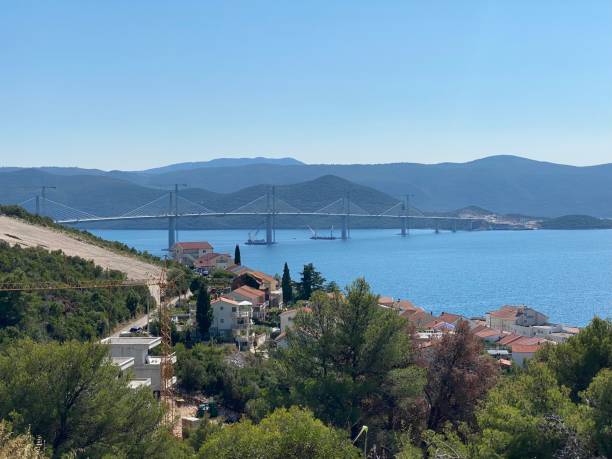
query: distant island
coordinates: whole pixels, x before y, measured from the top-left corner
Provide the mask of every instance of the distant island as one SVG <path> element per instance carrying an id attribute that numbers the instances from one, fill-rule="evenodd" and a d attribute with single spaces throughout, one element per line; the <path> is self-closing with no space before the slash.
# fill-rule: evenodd
<path id="1" fill-rule="evenodd" d="M 586 215 L 568 215 L 555 218 L 547 219 L 540 222 L 540 228 L 545 229 L 563 229 L 567 230 L 598 229 L 612 229 L 612 219 L 602 219 Z"/>

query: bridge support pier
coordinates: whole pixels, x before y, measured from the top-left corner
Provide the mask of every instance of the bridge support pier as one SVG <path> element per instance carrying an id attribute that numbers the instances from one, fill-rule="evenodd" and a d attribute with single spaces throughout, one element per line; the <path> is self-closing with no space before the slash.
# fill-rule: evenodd
<path id="1" fill-rule="evenodd" d="M 266 217 L 266 244 L 274 244 L 274 218 L 272 214 L 267 214 Z"/>
<path id="2" fill-rule="evenodd" d="M 349 237 L 349 219 L 348 215 L 343 215 L 342 218 L 342 222 L 341 239 L 346 241 Z"/>
<path id="3" fill-rule="evenodd" d="M 168 248 L 169 252 L 171 252 L 176 241 L 176 217 L 172 216 L 168 216 Z"/>
<path id="4" fill-rule="evenodd" d="M 402 224 L 401 231 L 401 236 L 407 236 L 408 234 L 408 230 L 407 217 L 405 216 L 404 215 L 401 219 Z"/>

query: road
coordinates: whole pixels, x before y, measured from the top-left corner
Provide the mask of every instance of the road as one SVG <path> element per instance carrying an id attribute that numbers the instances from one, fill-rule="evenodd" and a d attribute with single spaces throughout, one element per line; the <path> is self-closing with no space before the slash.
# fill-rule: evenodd
<path id="1" fill-rule="evenodd" d="M 121 325 L 110 337 L 118 337 L 121 333 L 125 332 L 129 332 L 132 327 L 140 327 L 144 328 L 147 324 L 149 317 L 156 317 L 157 308 L 153 308 L 153 309 L 149 311 L 149 316 L 143 315 L 128 322 Z M 178 302 L 179 298 L 177 297 L 169 301 L 169 306 L 173 306 Z M 188 299 L 193 295 L 189 291 L 186 296 L 182 296 L 182 300 Z"/>

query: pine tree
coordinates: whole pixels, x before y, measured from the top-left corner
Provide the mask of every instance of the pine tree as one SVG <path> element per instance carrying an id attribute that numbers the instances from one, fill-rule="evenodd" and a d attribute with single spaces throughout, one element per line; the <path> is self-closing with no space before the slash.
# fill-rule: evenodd
<path id="1" fill-rule="evenodd" d="M 284 303 L 287 304 L 291 303 L 293 300 L 293 296 L 292 283 L 288 266 L 285 261 L 281 283 L 283 299 Z"/>
<path id="2" fill-rule="evenodd" d="M 299 285 L 300 295 L 300 299 L 305 300 L 309 300 L 313 292 L 324 289 L 325 280 L 322 276 L 320 272 L 318 272 L 312 263 L 310 263 L 305 265 L 302 274 L 301 281 Z"/>
<path id="3" fill-rule="evenodd" d="M 234 263 L 237 265 L 241 265 L 241 257 L 240 248 L 238 244 L 236 244 L 235 248 L 234 259 Z"/>
<path id="4" fill-rule="evenodd" d="M 196 316 L 197 328 L 201 338 L 204 338 L 208 336 L 210 327 L 212 325 L 213 317 L 213 312 L 208 291 L 207 285 L 203 283 L 198 293 L 196 305 Z"/>

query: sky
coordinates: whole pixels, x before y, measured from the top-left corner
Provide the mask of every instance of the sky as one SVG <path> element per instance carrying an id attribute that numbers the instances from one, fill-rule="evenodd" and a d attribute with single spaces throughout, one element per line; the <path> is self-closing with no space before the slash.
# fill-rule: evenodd
<path id="1" fill-rule="evenodd" d="M 308 163 L 461 162 L 495 154 L 512 154 L 540 160 L 579 165 L 612 162 L 612 2 L 607 0 L 419 1 L 157 1 L 153 0 L 55 1 L 2 1 L 0 17 L 0 167 L 53 165 L 132 170 L 186 161 L 203 161 L 218 157 L 291 156 Z"/>

